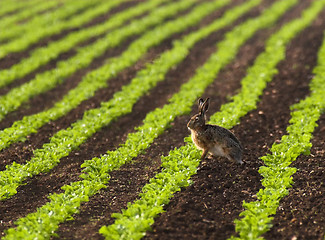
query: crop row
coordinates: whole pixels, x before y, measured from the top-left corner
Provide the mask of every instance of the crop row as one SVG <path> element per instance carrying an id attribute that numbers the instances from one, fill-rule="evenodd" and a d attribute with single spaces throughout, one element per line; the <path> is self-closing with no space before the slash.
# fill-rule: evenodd
<path id="1" fill-rule="evenodd" d="M 34 16 L 31 20 L 23 24 L 18 24 L 13 26 L 9 28 L 2 28 L 1 30 L 0 41 L 9 40 L 14 41 L 12 40 L 26 34 L 33 29 L 34 31 L 38 31 L 38 29 L 44 29 L 44 26 L 51 27 L 56 24 L 56 21 L 60 21 L 64 20 L 70 16 L 89 7 L 94 6 L 96 2 L 100 2 L 100 0 L 97 0 L 93 3 L 85 1 L 80 1 L 79 4 L 74 4 L 72 0 L 68 0 L 67 2 L 60 7 L 48 13 Z"/>
<path id="2" fill-rule="evenodd" d="M 25 8 L 29 8 L 33 6 L 33 5 L 40 4 L 38 3 L 42 1 L 40 0 L 32 0 L 30 1 L 24 1 L 19 4 L 16 4 L 12 1 L 1 1 L 0 4 L 0 14 L 1 18 L 2 16 L 15 11 L 19 11 L 21 9 Z"/>
<path id="3" fill-rule="evenodd" d="M 10 27 L 19 22 L 29 18 L 30 17 L 41 12 L 43 12 L 49 10 L 53 8 L 58 7 L 59 3 L 58 1 L 47 1 L 36 5 L 35 7 L 25 9 L 18 13 L 4 17 L 1 19 L 0 20 L 0 25 L 2 28 L 3 29 Z"/>
<path id="4" fill-rule="evenodd" d="M 84 163 L 84 170 L 87 174 L 81 175 L 85 180 L 73 183 L 64 187 L 65 193 L 61 194 L 52 194 L 50 203 L 37 210 L 37 212 L 26 217 L 19 226 L 20 231 L 13 231 L 14 239 L 21 234 L 26 236 L 27 232 L 21 231 L 31 224 L 35 226 L 35 220 L 40 218 L 44 219 L 46 216 L 52 227 L 50 230 L 54 231 L 53 227 L 64 220 L 79 209 L 81 202 L 86 200 L 101 188 L 103 188 L 109 179 L 108 173 L 117 168 L 137 155 L 147 148 L 150 143 L 167 128 L 169 124 L 176 116 L 190 111 L 192 103 L 204 90 L 209 82 L 202 83 L 196 78 L 187 83 L 192 86 L 190 94 L 186 88 L 173 96 L 179 96 L 174 99 L 183 99 L 182 102 L 172 102 L 161 109 L 157 109 L 146 116 L 144 121 L 144 125 L 138 128 L 136 133 L 129 134 L 126 143 L 115 151 L 107 154 L 100 158 L 95 158 Z M 218 26 L 220 27 L 226 24 L 222 22 L 230 22 L 234 20 L 234 15 L 238 17 L 259 2 L 255 0 L 246 3 L 239 8 L 232 9 L 221 18 L 205 28 L 184 37 L 184 41 L 178 41 L 173 49 L 165 53 L 150 67 L 142 71 L 146 79 L 159 78 L 175 63 L 175 58 L 184 59 L 190 46 L 186 46 L 187 38 L 198 39 L 199 35 L 205 36 Z M 40 226 L 34 228 L 34 231 L 44 236 L 51 232 L 40 232 Z M 152 75 L 147 75 L 147 70 L 151 70 Z M 77 196 L 80 202 L 74 201 Z M 142 144 L 138 144 L 140 138 Z M 87 186 L 88 191 L 83 188 Z M 60 205 L 60 209 L 55 208 Z M 50 216 L 47 214 L 53 212 Z M 160 71 L 161 68 L 166 70 Z M 71 214 L 63 214 L 62 212 Z M 30 230 L 28 234 L 32 234 Z"/>
<path id="5" fill-rule="evenodd" d="M 0 70 L 0 88 L 10 83 L 15 80 L 24 76 L 43 65 L 47 63 L 51 60 L 55 59 L 61 54 L 71 49 L 78 44 L 87 40 L 105 33 L 110 30 L 115 29 L 123 24 L 127 21 L 148 11 L 153 9 L 163 2 L 167 2 L 167 0 L 152 0 L 148 2 L 141 3 L 131 8 L 116 14 L 103 23 L 74 32 L 71 33 L 59 40 L 52 42 L 47 46 L 35 49 L 30 55 L 30 57 L 23 59 L 18 63 L 14 65 L 8 69 Z"/>
<path id="6" fill-rule="evenodd" d="M 64 220 L 72 214 L 77 212 L 81 202 L 86 201 L 100 189 L 103 188 L 109 179 L 109 172 L 119 167 L 136 156 L 149 146 L 154 139 L 164 131 L 174 119 L 177 116 L 189 112 L 194 101 L 203 93 L 205 88 L 213 81 L 215 76 L 220 69 L 235 56 L 237 51 L 235 51 L 218 66 L 216 72 L 214 69 L 215 61 L 210 61 L 210 63 L 204 67 L 188 82 L 182 87 L 180 92 L 175 94 L 170 100 L 170 103 L 148 114 L 144 121 L 143 125 L 137 128 L 137 132 L 129 134 L 126 143 L 115 151 L 109 152 L 100 158 L 96 158 L 86 161 L 83 165 L 85 174 L 81 176 L 85 179 L 63 187 L 66 193 L 50 195 L 51 202 L 38 209 L 36 213 L 30 214 L 26 218 L 19 220 L 18 229 L 10 229 L 11 236 L 17 238 L 17 236 L 26 236 L 27 232 L 28 226 L 36 226 L 37 219 L 46 217 L 46 221 L 51 223 L 52 228 L 46 229 L 54 231 L 53 226 Z M 185 46 L 189 44 L 193 45 L 195 40 L 204 33 L 203 37 L 214 30 L 217 26 L 221 27 L 225 21 L 229 23 L 254 6 L 261 1 L 251 1 L 236 8 L 230 10 L 221 18 L 210 25 L 196 32 L 184 37 L 183 41 L 176 41 L 173 49 L 163 54 L 149 69 L 158 76 L 162 74 L 158 69 L 160 67 L 164 69 L 165 63 L 179 56 L 175 53 L 182 53 Z M 267 25 L 276 20 L 281 15 L 279 11 L 273 18 L 269 18 L 269 23 L 261 18 L 262 22 Z M 282 3 L 282 13 L 291 5 L 296 2 L 291 0 L 291 3 Z M 248 39 L 257 29 L 251 33 L 246 35 L 244 39 Z M 40 231 L 40 226 L 34 228 L 34 235 L 38 231 Z M 275 8 L 281 7 L 281 3 L 274 6 Z M 235 34 L 228 34 L 234 39 Z M 211 70 L 216 73 L 211 75 Z M 230 45 L 225 44 L 224 48 Z M 46 231 L 45 236 L 50 232 Z M 56 209 L 59 205 L 61 209 Z M 245 26 L 251 22 L 250 20 Z M 53 213 L 49 216 L 49 212 Z M 182 59 L 186 56 L 181 56 Z M 29 234 L 32 234 L 30 230 Z"/>
<path id="7" fill-rule="evenodd" d="M 100 56 L 108 49 L 118 46 L 129 37 L 133 35 L 142 33 L 151 27 L 161 23 L 167 18 L 173 16 L 181 11 L 190 7 L 196 1 L 192 0 L 187 1 L 183 0 L 178 2 L 172 3 L 157 9 L 158 10 L 138 20 L 132 21 L 132 23 L 126 26 L 109 33 L 104 37 L 91 44 L 79 49 L 78 53 L 69 59 L 58 62 L 56 68 L 37 75 L 34 79 L 18 87 L 13 89 L 5 95 L 0 97 L 0 120 L 2 120 L 6 114 L 15 110 L 24 102 L 37 95 L 53 88 L 59 84 L 65 79 L 78 70 L 87 67 L 95 58 Z M 69 94 L 66 98 L 73 102 L 85 100 L 94 94 L 90 89 L 96 89 L 106 86 L 106 80 L 110 77 L 116 75 L 118 71 L 133 64 L 132 57 L 138 56 L 144 54 L 149 47 L 146 41 L 150 41 L 153 46 L 155 42 L 153 35 L 149 40 L 144 36 L 137 42 L 139 51 L 133 50 L 132 55 L 128 56 L 125 53 L 119 57 L 110 59 L 108 63 L 98 69 L 94 70 L 85 76 L 77 88 L 84 87 L 84 84 L 88 84 L 90 88 L 86 89 L 87 93 L 83 89 L 73 93 L 79 96 Z M 62 106 L 64 109 L 72 103 Z M 60 108 L 61 102 L 55 105 Z M 159 37 L 164 35 L 157 32 Z M 204 12 L 199 7 L 198 11 Z M 168 33 L 169 30 L 164 31 Z M 131 50 L 126 53 L 129 54 Z M 53 113 L 48 115 L 52 116 Z"/>
<path id="8" fill-rule="evenodd" d="M 97 131 L 118 117 L 132 111 L 132 107 L 140 97 L 156 85 L 158 81 L 162 81 L 161 74 L 154 78 L 149 78 L 144 75 L 151 71 L 156 70 L 157 72 L 166 70 L 159 65 L 155 65 L 153 69 L 150 65 L 147 69 L 140 72 L 138 76 L 128 85 L 124 86 L 120 92 L 115 93 L 112 99 L 107 102 L 101 103 L 101 107 L 97 109 L 92 109 L 85 112 L 83 118 L 72 124 L 72 127 L 58 132 L 50 138 L 50 143 L 44 144 L 42 148 L 34 151 L 34 157 L 23 166 L 14 162 L 12 165 L 7 165 L 5 171 L 0 172 L 0 183 L 1 187 L 0 192 L 1 199 L 4 199 L 16 193 L 16 188 L 28 177 L 50 170 L 59 162 L 61 158 L 68 155 L 71 151 L 75 149 Z M 148 33 L 138 40 L 132 43 L 126 51 L 121 56 L 114 59 L 99 69 L 96 73 L 85 77 L 87 81 L 83 81 L 73 92 L 78 94 L 82 93 L 89 97 L 89 91 L 94 91 L 99 87 L 103 87 L 106 85 L 105 80 L 115 72 L 128 66 L 134 63 L 152 46 L 160 42 L 174 33 L 180 32 L 192 25 L 192 26 L 198 23 L 200 19 L 229 2 L 219 0 L 198 6 L 188 14 L 184 16 L 168 22 Z M 77 100 L 74 97 L 70 98 L 71 94 L 65 99 L 66 104 L 58 103 L 60 107 L 71 107 L 71 103 Z M 164 56 L 167 60 L 170 55 Z M 171 67 L 166 64 L 167 69 Z M 49 118 L 46 113 L 45 118 Z"/>
<path id="9" fill-rule="evenodd" d="M 140 198 L 133 203 L 128 205 L 128 208 L 120 213 L 116 213 L 112 215 L 117 220 L 111 225 L 106 227 L 102 227 L 100 231 L 108 239 L 137 239 L 142 237 L 154 221 L 154 217 L 163 211 L 163 206 L 168 203 L 170 199 L 176 191 L 180 191 L 180 187 L 187 187 L 190 183 L 190 177 L 196 172 L 200 156 L 198 151 L 194 146 L 189 138 L 186 138 L 188 144 L 183 147 L 171 151 L 167 157 L 162 157 L 162 171 L 149 181 L 151 182 L 144 186 L 140 194 Z M 266 82 L 270 81 L 276 72 L 276 65 L 282 58 L 274 59 L 271 64 L 267 64 L 265 57 L 274 55 L 279 56 L 284 56 L 285 52 L 285 46 L 298 32 L 309 24 L 323 8 L 324 2 L 314 2 L 311 7 L 304 11 L 301 18 L 288 23 L 284 26 L 267 41 L 266 47 L 266 51 L 259 56 L 252 67 L 248 71 L 247 75 L 242 81 L 242 88 L 240 93 L 234 97 L 232 103 L 241 99 L 241 104 L 226 104 L 222 106 L 221 111 L 214 114 L 211 118 L 211 123 L 230 128 L 239 122 L 240 117 L 244 115 L 249 111 L 256 108 L 257 101 L 263 90 L 262 86 L 266 87 Z M 306 145 L 310 147 L 309 142 L 315 123 L 319 116 L 321 111 L 324 112 L 324 102 L 322 101 L 324 92 L 321 84 L 312 86 L 320 89 L 313 98 L 308 100 L 308 104 L 319 103 L 319 106 L 305 112 L 298 112 L 294 113 L 299 117 L 293 121 L 299 123 L 294 127 L 289 127 L 288 132 L 292 131 L 297 133 L 291 139 L 304 139 L 298 144 L 295 142 L 292 146 L 286 145 L 280 149 L 274 149 L 280 161 L 273 161 L 271 167 L 280 170 L 277 172 L 262 166 L 261 172 L 264 176 L 269 175 L 268 179 L 262 182 L 271 187 L 260 195 L 261 200 L 265 201 L 265 211 L 269 210 L 269 202 L 272 198 L 272 184 L 276 183 L 280 191 L 283 191 L 283 184 L 285 180 L 286 174 L 279 174 L 291 163 L 287 163 L 279 166 L 276 164 L 281 163 L 281 155 L 290 147 L 295 150 L 289 152 L 288 156 L 299 149 L 295 156 L 307 149 L 302 147 Z M 260 236 L 261 232 L 256 233 L 253 229 L 248 227 L 245 232 L 241 232 L 240 239 L 256 239 Z M 262 210 L 257 208 L 261 205 L 256 203 L 255 209 L 247 209 L 247 215 L 254 216 L 254 213 L 263 215 Z M 260 229 L 268 226 L 266 222 L 255 218 L 251 222 L 258 225 Z M 300 120 L 305 120 L 305 113 L 312 118 L 311 125 Z M 300 108 L 306 104 L 294 105 L 294 108 Z M 319 77 L 319 82 L 324 83 L 324 78 Z M 247 91 L 247 86 L 257 91 Z M 251 98 L 255 99 L 255 103 L 250 103 Z M 246 106 L 246 101 L 249 107 L 245 107 L 243 112 L 243 107 Z M 291 28 L 293 25 L 297 25 L 297 27 Z M 276 211 L 273 208 L 272 215 Z M 319 54 L 323 54 L 323 49 Z M 321 68 L 316 68 L 318 72 Z M 285 136 L 283 140 L 288 140 Z M 292 175 L 292 170 L 288 172 Z M 306 129 L 302 132 L 301 133 L 301 129 Z M 273 43 L 277 43 L 276 47 Z"/>
<path id="10" fill-rule="evenodd" d="M 275 214 L 281 199 L 288 194 L 287 188 L 291 187 L 292 181 L 291 177 L 298 169 L 288 166 L 301 154 L 310 154 L 312 133 L 317 125 L 316 121 L 325 110 L 324 93 L 325 95 L 325 38 L 318 55 L 318 64 L 313 71 L 315 75 L 310 84 L 311 93 L 309 97 L 291 106 L 291 115 L 290 124 L 287 128 L 287 135 L 282 136 L 280 143 L 274 143 L 270 150 L 272 154 L 268 154 L 261 158 L 266 166 L 261 166 L 259 172 L 263 177 L 262 182 L 263 188 L 256 194 L 258 200 L 248 203 L 244 201 L 243 205 L 246 210 L 240 214 L 243 218 L 235 221 L 236 225 L 236 230 L 239 234 L 241 239 L 256 239 L 272 227 L 271 221 L 274 218 L 270 216 Z M 292 39 L 296 33 L 309 24 L 325 5 L 325 1 L 320 1 L 314 3 L 310 11 L 305 11 L 304 18 L 309 20 L 304 22 L 302 18 L 288 25 L 277 35 L 282 39 L 281 44 L 277 41 L 273 40 L 273 45 L 270 49 L 270 55 L 268 59 L 276 55 L 284 57 L 285 43 Z"/>
<path id="11" fill-rule="evenodd" d="M 181 87 L 181 91 L 175 94 L 163 108 L 159 108 L 147 115 L 142 126 L 136 128 L 136 132 L 129 134 L 125 143 L 115 151 L 109 151 L 104 156 L 84 161 L 82 180 L 63 187 L 64 193 L 49 195 L 50 202 L 25 217 L 18 220 L 16 229 L 9 229 L 6 239 L 15 239 L 38 236 L 49 238 L 58 227 L 58 224 L 69 219 L 79 211 L 81 203 L 87 201 L 109 182 L 109 173 L 145 150 L 169 125 L 176 117 L 189 111 L 193 102 L 213 80 L 212 71 L 217 75 L 220 69 L 229 62 L 233 47 L 235 53 L 242 44 L 241 36 L 244 26 L 240 31 L 236 28 L 227 35 L 226 39 L 233 39 L 231 44 L 223 42 L 218 44 L 218 51 L 213 55 L 216 60 L 224 63 L 205 65 L 197 71 L 195 77 Z M 297 170 L 288 166 L 302 153 L 308 154 L 311 146 L 310 140 L 318 118 L 324 111 L 324 68 L 325 41 L 318 56 L 318 65 L 314 70 L 315 77 L 310 84 L 311 96 L 291 107 L 292 113 L 291 125 L 287 129 L 288 135 L 283 136 L 280 144 L 274 144 L 270 154 L 262 158 L 267 167 L 261 167 L 259 171 L 264 178 L 261 182 L 265 188 L 260 190 L 257 195 L 259 200 L 251 203 L 242 203 L 247 210 L 241 214 L 244 218 L 235 222 L 241 239 L 257 239 L 271 227 L 272 216 L 276 212 L 280 199 L 286 195 L 292 182 L 291 175 Z M 212 24 L 179 40 L 174 41 L 172 49 L 164 53 L 152 64 L 148 64 L 144 70 L 138 72 L 137 76 L 108 102 L 102 104 L 102 108 L 86 111 L 83 119 L 73 124 L 71 128 L 58 132 L 59 137 L 55 140 L 55 135 L 51 142 L 56 149 L 54 154 L 47 155 L 59 162 L 60 158 L 85 141 L 72 142 L 80 137 L 72 132 L 84 131 L 86 138 L 119 116 L 116 112 L 122 110 L 122 115 L 131 110 L 138 98 L 155 86 L 156 82 L 162 81 L 166 72 L 185 58 L 192 46 L 211 31 L 215 31 L 234 20 L 259 1 L 253 0 L 247 3 L 245 10 L 238 8 L 232 9 L 219 20 L 219 25 L 214 22 L 216 29 L 212 30 Z M 171 151 L 169 156 L 162 158 L 162 172 L 158 174 L 144 187 L 139 199 L 120 214 L 112 214 L 117 220 L 112 226 L 103 227 L 100 231 L 110 239 L 137 238 L 141 238 L 173 194 L 191 183 L 190 176 L 195 174 L 198 163 L 199 153 L 188 138 L 186 147 Z M 211 122 L 229 128 L 239 123 L 240 118 L 256 107 L 258 99 L 266 85 L 277 72 L 276 66 L 285 56 L 285 48 L 297 34 L 311 23 L 323 8 L 325 4 L 323 0 L 313 2 L 310 8 L 304 11 L 302 17 L 287 24 L 267 41 L 266 51 L 257 58 L 253 67 L 249 68 L 247 76 L 243 79 L 241 92 L 232 98 L 231 102 L 222 106 L 221 111 L 211 116 Z M 273 13 L 282 15 L 296 1 L 292 0 L 273 8 Z M 111 69 L 115 74 L 123 68 L 118 63 L 124 59 L 112 58 L 109 63 L 114 65 Z M 90 79 L 95 75 L 90 75 L 87 83 L 73 90 L 70 100 L 83 88 L 90 86 Z M 78 100 L 65 110 L 57 115 L 53 119 L 63 116 L 83 100 Z M 13 141 L 21 140 L 32 132 L 20 131 L 20 137 Z M 93 121 L 102 121 L 106 121 L 87 129 L 88 124 Z M 140 90 L 135 89 L 140 82 L 149 84 Z M 104 77 L 111 78 L 103 70 L 96 73 Z M 243 34 L 249 38 L 256 31 L 253 27 L 252 33 L 249 31 Z M 28 123 L 24 121 L 23 126 L 33 123 L 33 116 Z M 90 91 L 105 86 L 103 82 Z M 131 95 L 131 102 L 119 100 L 127 98 Z M 44 145 L 42 151 L 53 150 Z M 68 142 L 61 141 L 65 136 L 69 137 Z M 125 103 L 132 107 L 120 108 Z M 51 120 L 44 118 L 42 125 Z M 132 43 L 126 52 L 131 53 Z M 255 25 L 251 23 L 245 31 Z M 41 125 L 31 131 L 36 132 Z M 66 103 L 71 104 L 67 97 Z M 12 134 L 7 134 L 9 140 Z M 63 105 L 56 109 L 63 109 Z M 103 108 L 110 108 L 107 112 Z M 28 177 L 38 173 L 31 173 Z M 85 131 L 91 131 L 90 135 Z"/>
<path id="12" fill-rule="evenodd" d="M 51 25 L 47 27 L 41 26 L 35 29 L 34 25 L 32 25 L 28 28 L 27 28 L 23 38 L 18 38 L 0 46 L 0 59 L 6 56 L 7 54 L 15 52 L 19 52 L 28 48 L 32 44 L 37 43 L 41 39 L 61 32 L 64 30 L 70 29 L 81 26 L 86 23 L 92 19 L 101 15 L 107 12 L 108 10 L 121 3 L 121 1 L 113 0 L 108 2 L 106 1 L 87 10 L 80 14 L 65 21 L 64 20 L 55 22 Z M 78 3 L 86 2 L 91 5 L 95 3 L 100 0 L 94 1 L 81 1 Z M 75 11 L 79 9 L 75 5 L 73 0 L 71 9 Z"/>

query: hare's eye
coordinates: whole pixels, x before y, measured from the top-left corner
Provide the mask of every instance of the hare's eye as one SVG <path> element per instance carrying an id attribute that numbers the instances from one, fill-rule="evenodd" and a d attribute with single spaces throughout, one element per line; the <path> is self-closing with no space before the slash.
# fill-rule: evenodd
<path id="1" fill-rule="evenodd" d="M 196 117 L 195 120 L 198 121 L 199 119 L 199 117 Z"/>

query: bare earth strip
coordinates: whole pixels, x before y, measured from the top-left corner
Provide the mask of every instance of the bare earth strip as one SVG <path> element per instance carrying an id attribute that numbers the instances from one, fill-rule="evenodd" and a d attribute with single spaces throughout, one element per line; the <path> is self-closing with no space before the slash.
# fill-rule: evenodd
<path id="1" fill-rule="evenodd" d="M 59 166 L 49 174 L 44 174 L 29 180 L 27 185 L 21 187 L 17 196 L 11 200 L 5 201 L 8 205 L 7 211 L 12 213 L 16 211 L 20 213 L 17 218 L 23 216 L 32 211 L 41 204 L 47 201 L 47 194 L 58 191 L 62 185 L 67 184 L 72 181 L 76 181 L 81 171 L 79 166 L 84 160 L 103 153 L 118 146 L 122 141 L 128 132 L 132 131 L 135 126 L 140 124 L 146 113 L 156 108 L 165 104 L 168 97 L 188 78 L 184 77 L 191 75 L 196 68 L 207 58 L 216 41 L 222 37 L 219 32 L 196 46 L 183 64 L 170 72 L 166 78 L 167 82 L 163 82 L 156 87 L 151 94 L 142 98 L 134 107 L 134 113 L 129 114 L 96 134 L 81 146 L 80 150 L 72 152 L 69 157 L 63 159 Z M 114 81 L 113 85 L 100 91 L 93 98 L 86 102 L 63 118 L 49 124 L 41 129 L 41 131 L 30 138 L 27 142 L 15 144 L 11 147 L 1 152 L 1 163 L 8 163 L 13 160 L 18 161 L 24 161 L 32 156 L 32 150 L 47 141 L 48 135 L 70 125 L 70 123 L 82 116 L 85 109 L 93 108 L 99 106 L 101 101 L 108 100 L 121 86 L 120 80 L 124 84 L 133 77 L 135 71 L 142 67 L 144 60 L 150 61 L 162 51 L 168 49 L 171 45 L 170 39 L 165 41 L 159 46 L 151 50 L 149 54 L 134 67 L 121 73 Z M 26 199 L 35 199 L 35 201 L 30 201 L 31 204 L 22 209 L 18 202 L 21 198 Z M 217 12 L 202 21 L 206 24 L 220 15 L 223 12 Z M 3 222 L 15 219 L 15 214 L 3 216 Z M 192 66 L 186 71 L 180 71 L 185 67 Z M 183 33 L 173 36 L 173 38 L 179 38 Z M 205 53 L 203 56 L 201 53 L 205 45 Z M 155 92 L 161 96 L 158 99 Z M 200 54 L 200 59 L 196 58 Z M 69 174 L 65 174 L 68 170 Z M 17 152 L 20 153 L 17 157 Z"/>
<path id="2" fill-rule="evenodd" d="M 262 164 L 258 157 L 265 155 L 273 142 L 280 139 L 285 132 L 290 117 L 289 106 L 303 98 L 309 93 L 308 83 L 312 76 L 311 71 L 316 62 L 317 52 L 323 37 L 325 26 L 325 12 L 322 12 L 315 22 L 295 38 L 287 50 L 287 59 L 279 64 L 279 73 L 265 91 L 257 110 L 253 111 L 242 119 L 241 124 L 232 129 L 243 143 L 245 150 L 244 160 L 246 164 L 241 167 L 233 164 L 222 158 L 210 159 L 203 162 L 194 178 L 194 184 L 181 192 L 177 193 L 153 226 L 153 232 L 148 232 L 145 239 L 224 239 L 235 234 L 233 221 L 242 210 L 242 201 L 256 200 L 254 195 L 261 186 L 258 168 Z M 29 180 L 25 186 L 20 187 L 19 193 L 11 199 L 0 202 L 0 237 L 5 229 L 15 226 L 13 221 L 31 212 L 48 201 L 46 196 L 51 192 L 60 192 L 60 186 L 77 180 L 80 173 L 80 163 L 116 147 L 125 140 L 126 135 L 136 126 L 140 124 L 146 113 L 165 104 L 167 100 L 193 73 L 215 49 L 215 41 L 222 39 L 224 31 L 220 31 L 196 45 L 186 60 L 167 75 L 166 82 L 162 82 L 134 106 L 133 112 L 104 128 L 66 158 L 50 173 L 40 175 Z M 83 204 L 79 215 L 75 216 L 75 220 L 62 224 L 58 232 L 61 239 L 102 239 L 98 232 L 100 226 L 112 223 L 111 213 L 120 211 L 127 203 L 135 200 L 140 190 L 160 168 L 160 156 L 183 144 L 183 138 L 189 134 L 186 125 L 190 115 L 176 118 L 171 128 L 158 138 L 145 154 L 140 155 L 131 163 L 112 173 L 108 187 L 93 197 L 91 201 Z M 282 200 L 278 212 L 273 221 L 274 227 L 264 237 L 268 239 L 323 239 L 325 222 L 324 217 L 324 146 L 325 120 L 323 115 L 315 132 L 310 156 L 301 156 L 292 164 L 299 169 L 293 177 L 294 184 L 288 196 Z M 12 161 L 23 161 L 30 158 L 32 150 L 42 145 L 53 133 L 68 126 L 82 115 L 85 110 L 99 106 L 100 102 L 108 99 L 134 76 L 136 71 L 142 68 L 145 62 L 150 61 L 161 52 L 170 48 L 171 38 L 159 45 L 134 66 L 122 72 L 110 82 L 111 89 L 106 88 L 97 92 L 95 96 L 82 104 L 76 109 L 63 118 L 45 125 L 38 133 L 29 137 L 27 142 L 15 144 L 6 150 L 0 152 L 1 167 Z M 240 87 L 239 82 L 245 75 L 246 68 L 251 65 L 258 54 L 263 50 L 265 39 L 278 28 L 279 24 L 270 30 L 260 32 L 242 47 L 236 59 L 220 73 L 218 78 L 205 93 L 203 97 L 212 97 L 211 113 L 216 111 Z M 52 91 L 50 99 L 44 95 L 31 101 L 29 106 L 36 106 L 37 111 L 45 106 L 49 106 L 66 91 L 63 86 Z M 297 16 L 312 1 L 300 1 L 299 6 L 288 12 L 282 20 L 281 24 Z M 4 126 L 17 119 L 36 110 L 25 106 L 10 116 Z M 72 77 L 65 86 L 69 90 L 88 69 Z M 116 54 L 128 44 L 127 42 L 121 49 L 107 54 Z M 103 59 L 94 62 L 94 67 L 98 64 L 102 64 Z M 265 8 L 274 1 L 266 0 Z M 198 111 L 194 105 L 192 114 Z M 17 54 L 12 61 L 20 59 Z M 66 59 L 63 54 L 60 59 Z"/>
<path id="3" fill-rule="evenodd" d="M 276 215 L 273 221 L 274 225 L 270 232 L 265 234 L 265 239 L 317 239 L 321 240 L 325 234 L 325 210 L 324 205 L 325 187 L 324 183 L 325 169 L 325 164 L 324 160 L 325 152 L 324 148 L 325 138 L 325 117 L 324 113 L 318 122 L 319 126 L 315 130 L 314 138 L 312 140 L 312 144 L 311 155 L 307 156 L 302 155 L 291 165 L 299 170 L 293 175 L 294 186 L 289 191 L 289 195 L 280 202 L 280 206 Z"/>
<path id="4" fill-rule="evenodd" d="M 166 213 L 163 213 L 153 226 L 153 232 L 148 232 L 146 239 L 174 239 L 182 237 L 188 239 L 225 239 L 235 234 L 233 221 L 241 211 L 242 200 L 249 201 L 254 200 L 254 195 L 260 187 L 260 176 L 257 168 L 263 163 L 257 157 L 265 155 L 273 142 L 280 139 L 286 129 L 290 115 L 289 106 L 303 98 L 309 93 L 308 85 L 312 68 L 316 65 L 317 52 L 323 38 L 322 28 L 324 27 L 324 18 L 321 13 L 313 25 L 305 30 L 294 39 L 287 51 L 286 60 L 279 64 L 279 73 L 269 85 L 265 91 L 257 110 L 253 111 L 242 119 L 240 124 L 233 129 L 236 134 L 244 144 L 246 164 L 243 169 L 222 159 L 214 159 L 210 161 L 205 161 L 198 172 L 193 178 L 194 184 L 182 192 L 177 193 L 166 208 Z M 281 239 L 290 239 L 284 231 Z M 317 226 L 322 226 L 320 221 Z M 322 237 L 321 233 L 318 238 Z"/>

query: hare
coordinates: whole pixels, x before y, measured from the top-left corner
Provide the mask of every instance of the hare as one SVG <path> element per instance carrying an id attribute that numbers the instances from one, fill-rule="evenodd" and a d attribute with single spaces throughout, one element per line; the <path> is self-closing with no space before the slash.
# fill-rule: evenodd
<path id="1" fill-rule="evenodd" d="M 204 101 L 201 97 L 198 102 L 198 107 L 199 113 L 191 117 L 187 125 L 188 129 L 191 131 L 191 136 L 193 141 L 197 148 L 203 151 L 201 158 L 203 160 L 209 152 L 214 156 L 220 156 L 225 157 L 230 160 L 242 164 L 242 148 L 241 144 L 234 134 L 228 130 L 220 126 L 214 125 L 205 124 L 206 116 L 206 112 L 208 111 L 210 99 L 208 98 Z"/>

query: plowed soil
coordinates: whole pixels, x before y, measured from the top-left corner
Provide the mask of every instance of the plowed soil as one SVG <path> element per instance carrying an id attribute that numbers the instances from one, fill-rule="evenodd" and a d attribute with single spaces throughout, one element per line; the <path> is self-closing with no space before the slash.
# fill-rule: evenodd
<path id="1" fill-rule="evenodd" d="M 145 239 L 225 239 L 236 234 L 234 223 L 242 210 L 242 201 L 256 201 L 256 194 L 262 186 L 258 168 L 264 164 L 259 158 L 268 153 L 273 143 L 279 141 L 286 131 L 290 117 L 290 106 L 309 95 L 309 83 L 313 76 L 311 72 L 317 61 L 317 53 L 324 37 L 323 32 L 325 28 L 325 10 L 313 23 L 294 38 L 287 48 L 286 57 L 278 66 L 279 71 L 265 90 L 256 109 L 241 119 L 241 123 L 232 129 L 244 147 L 244 164 L 240 166 L 223 158 L 210 158 L 201 162 L 197 174 L 192 177 L 193 184 L 180 192 L 176 193 L 161 215 L 157 217 L 151 231 L 147 232 Z M 48 173 L 41 174 L 27 180 L 25 185 L 18 188 L 18 193 L 10 199 L 0 202 L 0 236 L 4 235 L 4 230 L 15 226 L 14 221 L 34 211 L 48 201 L 47 197 L 49 193 L 59 193 L 63 185 L 79 180 L 80 166 L 83 161 L 100 155 L 124 142 L 128 133 L 133 132 L 135 127 L 141 124 L 147 113 L 167 103 L 168 98 L 180 88 L 195 72 L 216 49 L 216 43 L 222 39 L 225 33 L 244 20 L 257 15 L 274 1 L 267 0 L 260 6 L 250 11 L 231 26 L 214 33 L 194 46 L 189 55 L 180 65 L 171 70 L 163 81 L 135 104 L 132 113 L 126 115 L 102 129 L 67 157 L 63 158 L 58 166 Z M 101 226 L 113 223 L 112 213 L 120 211 L 137 198 L 141 189 L 160 169 L 160 157 L 176 147 L 184 145 L 183 138 L 189 135 L 186 125 L 189 119 L 198 109 L 194 103 L 191 114 L 177 118 L 169 129 L 155 140 L 145 153 L 139 156 L 130 163 L 111 173 L 111 179 L 106 189 L 102 190 L 81 207 L 80 214 L 74 216 L 74 220 L 61 224 L 57 233 L 60 239 L 103 239 L 98 231 Z M 299 170 L 293 175 L 294 184 L 287 197 L 283 198 L 273 221 L 273 228 L 263 236 L 267 239 L 323 239 L 325 232 L 325 207 L 324 170 L 325 115 L 319 121 L 312 142 L 311 155 L 301 156 L 291 165 Z M 72 123 L 82 117 L 85 110 L 99 106 L 101 102 L 109 99 L 135 76 L 136 72 L 162 52 L 172 47 L 172 41 L 197 28 L 175 35 L 155 47 L 135 65 L 123 71 L 115 78 L 109 81 L 109 87 L 99 90 L 94 97 L 86 101 L 65 116 L 44 126 L 35 134 L 29 136 L 25 142 L 15 144 L 0 152 L 0 170 L 4 170 L 5 166 L 13 162 L 24 163 L 33 156 L 33 150 L 41 147 L 57 131 L 68 127 Z M 271 28 L 260 31 L 242 46 L 237 56 L 219 75 L 201 97 L 211 97 L 211 104 L 208 116 L 219 110 L 220 106 L 239 90 L 241 79 L 245 76 L 247 68 L 253 64 L 255 59 L 264 49 L 265 40 L 285 23 L 300 16 L 301 11 L 312 2 L 304 0 L 290 10 Z M 137 36 L 133 36 L 118 48 L 104 53 L 87 68 L 77 72 L 61 85 L 47 93 L 36 97 L 0 122 L 0 130 L 8 127 L 17 120 L 50 107 L 68 91 L 74 87 L 87 72 L 102 65 L 107 58 L 120 54 Z M 0 61 L 0 69 L 7 68 L 30 54 L 31 50 L 60 38 L 69 32 L 65 32 L 59 35 L 49 38 L 21 53 L 12 55 Z M 12 88 L 30 80 L 38 73 L 54 67 L 57 62 L 75 54 L 75 48 L 55 60 L 6 88 L 0 89 L 0 93 L 4 94 Z M 231 5 L 213 13 L 202 21 L 199 26 L 203 26 L 220 16 L 226 9 L 244 1 L 235 1 Z M 134 6 L 135 2 L 117 7 L 112 13 Z M 89 26 L 106 20 L 110 14 L 86 24 Z"/>

